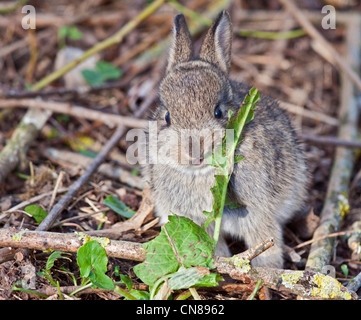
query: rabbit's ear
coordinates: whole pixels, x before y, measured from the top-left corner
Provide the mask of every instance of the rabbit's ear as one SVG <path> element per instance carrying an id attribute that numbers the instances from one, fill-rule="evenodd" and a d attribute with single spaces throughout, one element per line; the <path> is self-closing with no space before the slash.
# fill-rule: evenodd
<path id="1" fill-rule="evenodd" d="M 169 53 L 168 62 L 167 69 L 166 67 L 166 72 L 168 72 L 177 64 L 181 62 L 189 61 L 192 57 L 192 45 L 191 38 L 185 19 L 184 15 L 180 14 L 175 17 L 174 21 L 173 32 L 173 38 Z"/>
<path id="2" fill-rule="evenodd" d="M 226 74 L 228 74 L 230 69 L 231 61 L 232 32 L 232 27 L 230 17 L 227 11 L 222 11 L 216 20 L 210 28 L 205 38 L 200 51 L 200 58 L 217 66 Z"/>

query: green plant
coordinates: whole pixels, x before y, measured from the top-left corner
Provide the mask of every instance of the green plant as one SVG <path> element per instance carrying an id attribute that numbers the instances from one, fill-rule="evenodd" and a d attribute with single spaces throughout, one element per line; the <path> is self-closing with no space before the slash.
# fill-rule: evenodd
<path id="1" fill-rule="evenodd" d="M 36 205 L 30 205 L 26 207 L 25 207 L 24 211 L 31 215 L 36 221 L 36 222 L 40 224 L 47 215 L 48 214 L 47 211 Z"/>
<path id="2" fill-rule="evenodd" d="M 54 265 L 56 259 L 66 259 L 70 260 L 71 259 L 65 255 L 69 255 L 69 253 L 59 252 L 61 251 L 56 251 L 52 253 L 48 258 L 45 269 L 42 269 L 42 271 L 37 273 L 38 276 L 43 276 L 47 279 L 48 279 L 50 283 L 54 286 L 59 286 L 59 283 L 54 281 L 51 274 L 51 270 Z"/>
<path id="3" fill-rule="evenodd" d="M 82 74 L 87 83 L 92 87 L 99 86 L 105 83 L 107 80 L 118 79 L 122 76 L 122 70 L 114 66 L 110 63 L 103 61 L 98 61 L 95 66 L 95 70 L 86 69 L 82 71 Z"/>
<path id="4" fill-rule="evenodd" d="M 113 290 L 114 288 L 114 284 L 110 277 L 106 275 L 108 260 L 107 255 L 105 250 L 98 242 L 94 240 L 90 240 L 84 244 L 78 249 L 77 256 L 77 262 L 80 269 L 80 274 L 83 279 L 82 285 L 86 284 L 90 281 L 93 287 L 104 288 L 102 289 Z"/>
<path id="5" fill-rule="evenodd" d="M 58 29 L 58 39 L 59 47 L 61 48 L 65 47 L 65 42 L 67 38 L 71 39 L 72 40 L 78 40 L 82 39 L 83 35 L 82 33 L 77 27 L 73 26 L 63 26 Z"/>
<path id="6" fill-rule="evenodd" d="M 214 199 L 213 204 L 213 210 L 210 212 L 204 211 L 204 214 L 208 217 L 203 227 L 206 228 L 211 222 L 215 221 L 214 242 L 215 247 L 218 241 L 223 211 L 225 205 L 232 205 L 227 198 L 227 188 L 233 169 L 234 164 L 242 160 L 241 156 L 235 154 L 237 148 L 241 141 L 242 137 L 241 133 L 245 125 L 254 118 L 254 109 L 259 99 L 259 91 L 253 87 L 245 98 L 237 114 L 233 115 L 230 111 L 230 119 L 226 127 L 226 134 L 220 147 L 207 160 L 209 164 L 215 167 L 216 171 L 215 180 L 215 184 L 211 189 L 212 194 Z M 234 134 L 232 136 L 231 143 L 227 142 L 227 132 Z"/>

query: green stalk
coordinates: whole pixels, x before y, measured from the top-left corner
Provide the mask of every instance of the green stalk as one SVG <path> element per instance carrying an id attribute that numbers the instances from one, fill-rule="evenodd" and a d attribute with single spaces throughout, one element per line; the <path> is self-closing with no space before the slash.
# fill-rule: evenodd
<path id="1" fill-rule="evenodd" d="M 247 37 L 252 37 L 266 39 L 274 40 L 279 39 L 290 39 L 298 37 L 300 37 L 306 34 L 304 30 L 302 28 L 300 29 L 293 30 L 282 32 L 261 31 L 251 30 L 240 30 L 236 33 L 240 36 Z"/>
<path id="2" fill-rule="evenodd" d="M 137 298 L 136 298 L 128 292 L 125 290 L 124 290 L 118 286 L 115 286 L 115 287 L 114 291 L 119 294 L 123 296 L 129 300 L 137 300 Z"/>
<path id="3" fill-rule="evenodd" d="M 25 5 L 25 4 L 30 1 L 28 0 L 21 0 L 11 6 L 5 8 L 1 8 L 0 10 L 0 14 L 8 14 L 13 12 L 18 8 L 21 6 Z"/>
<path id="4" fill-rule="evenodd" d="M 259 91 L 253 87 L 245 98 L 237 114 L 233 116 L 231 111 L 229 115 L 229 121 L 226 127 L 226 134 L 223 140 L 221 148 L 221 156 L 216 150 L 208 160 L 207 158 L 208 163 L 216 168 L 215 181 L 215 185 L 211 189 L 214 199 L 212 212 L 204 212 L 208 218 L 202 228 L 206 228 L 211 222 L 215 221 L 215 226 L 213 238 L 214 242 L 214 249 L 216 247 L 219 237 L 224 206 L 226 205 L 227 187 L 233 171 L 234 164 L 242 160 L 242 157 L 234 155 L 241 140 L 241 134 L 245 125 L 252 120 L 254 116 L 253 111 L 259 99 Z M 233 140 L 230 144 L 227 140 L 227 133 L 233 132 Z"/>
<path id="5" fill-rule="evenodd" d="M 263 280 L 259 279 L 254 289 L 251 294 L 248 298 L 247 300 L 253 300 L 260 287 L 262 281 Z"/>

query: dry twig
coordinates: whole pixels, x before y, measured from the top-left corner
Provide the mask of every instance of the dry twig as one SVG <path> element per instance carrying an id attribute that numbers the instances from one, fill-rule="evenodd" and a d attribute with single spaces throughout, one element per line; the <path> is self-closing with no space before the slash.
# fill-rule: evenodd
<path id="1" fill-rule="evenodd" d="M 49 111 L 68 115 L 95 121 L 99 121 L 103 122 L 107 124 L 120 125 L 127 127 L 134 128 L 144 128 L 148 125 L 148 121 L 120 115 L 107 113 L 81 106 L 74 105 L 70 103 L 63 102 L 49 101 L 45 101 L 38 99 L 0 99 L 0 108 L 4 108 L 23 107 L 34 109 L 49 110 Z"/>
<path id="2" fill-rule="evenodd" d="M 328 187 L 326 199 L 321 215 L 320 225 L 314 233 L 313 239 L 317 239 L 334 232 L 338 232 L 340 228 L 340 224 L 344 216 L 349 211 L 348 194 L 350 178 L 354 164 L 354 151 L 346 148 L 337 148 L 331 176 Z M 354 94 L 354 85 L 346 74 L 341 74 L 342 80 L 341 103 L 339 111 L 340 126 L 339 127 L 338 137 L 345 140 L 357 140 L 357 126 L 359 115 L 359 111 Z M 328 238 L 312 243 L 306 267 L 319 271 L 329 264 L 333 255 L 335 242 L 333 238 Z M 361 21 L 359 17 L 356 17 L 347 24 L 346 42 L 348 55 L 346 58 L 351 66 L 357 70 L 360 68 L 361 44 Z"/>
<path id="3" fill-rule="evenodd" d="M 325 276 L 319 273 L 311 271 L 299 271 L 254 267 L 250 267 L 248 261 L 238 258 L 229 258 L 217 257 L 215 265 L 218 273 L 227 274 L 234 279 L 241 280 L 247 283 L 255 283 L 261 278 L 262 284 L 275 290 L 283 290 L 311 299 L 357 299 L 357 295 L 353 292 L 344 287 L 336 280 L 329 276 Z M 11 228 L 0 230 L 0 246 L 23 248 L 31 248 L 37 250 L 45 250 L 50 249 L 69 252 L 76 252 L 82 244 L 82 237 L 75 234 L 66 234 L 49 232 L 35 231 L 17 230 Z M 139 261 L 144 261 L 146 253 L 141 244 L 123 241 L 110 240 L 109 244 L 104 247 L 108 256 Z M 243 260 L 244 266 L 239 265 Z"/>

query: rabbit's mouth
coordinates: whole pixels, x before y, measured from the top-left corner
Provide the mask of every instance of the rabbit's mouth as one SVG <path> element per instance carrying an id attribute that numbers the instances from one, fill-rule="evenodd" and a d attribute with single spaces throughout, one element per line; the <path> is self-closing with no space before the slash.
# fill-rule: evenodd
<path id="1" fill-rule="evenodd" d="M 178 167 L 178 171 L 180 169 L 181 172 L 188 175 L 192 175 L 196 176 L 203 175 L 208 175 L 214 169 L 212 166 L 208 165 L 206 161 L 203 160 L 201 164 L 191 164 L 186 166 L 184 165 L 180 167 Z"/>
<path id="2" fill-rule="evenodd" d="M 196 161 L 194 162 L 196 163 L 192 163 L 192 166 L 197 166 L 195 167 L 199 166 L 203 166 L 202 165 L 204 162 L 204 158 L 201 158 Z"/>

